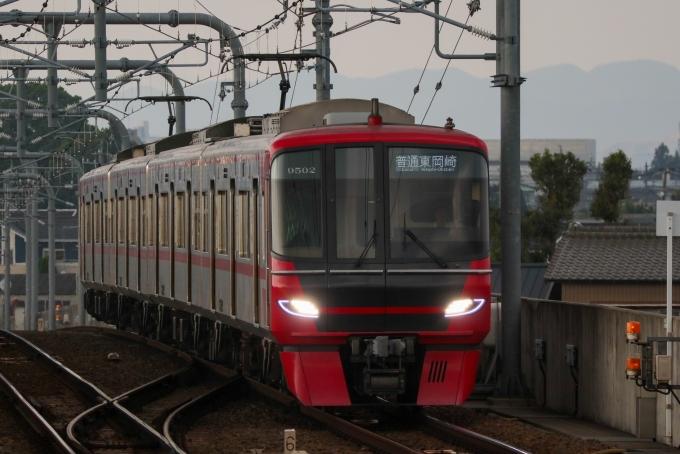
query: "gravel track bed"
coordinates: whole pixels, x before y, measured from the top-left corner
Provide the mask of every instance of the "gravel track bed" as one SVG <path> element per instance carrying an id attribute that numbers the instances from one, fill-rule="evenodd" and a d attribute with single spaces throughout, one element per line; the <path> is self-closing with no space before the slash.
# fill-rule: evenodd
<path id="1" fill-rule="evenodd" d="M 38 404 L 38 410 L 47 421 L 59 432 L 63 431 L 70 420 L 88 408 L 87 404 L 74 392 L 62 385 L 59 379 L 35 362 L 31 360 L 15 347 L 4 343 L 0 349 L 0 371 L 22 394 L 27 400 Z"/>
<path id="2" fill-rule="evenodd" d="M 612 447 L 595 440 L 584 440 L 557 433 L 546 431 L 514 419 L 505 418 L 492 413 L 485 409 L 472 409 L 460 407 L 430 407 L 425 410 L 426 413 L 439 419 L 504 442 L 534 454 L 589 454 Z"/>
<path id="3" fill-rule="evenodd" d="M 26 422 L 16 412 L 6 400 L 5 396 L 0 393 L 0 454 L 57 454 L 57 451 L 53 449 L 46 443 L 41 443 L 36 436 L 34 432 L 26 427 Z"/>
<path id="4" fill-rule="evenodd" d="M 250 394 L 230 403 L 218 410 L 197 420 L 184 438 L 186 450 L 192 454 L 238 454 L 255 452 L 260 449 L 262 453 L 283 453 L 283 433 L 285 429 L 295 429 L 297 438 L 297 451 L 304 450 L 311 454 L 329 453 L 338 454 L 365 453 L 373 452 L 368 447 L 362 446 L 333 433 L 322 426 L 277 403 L 255 394 Z"/>
<path id="5" fill-rule="evenodd" d="M 94 384 L 110 397 L 114 397 L 169 373 L 183 366 L 180 360 L 146 345 L 102 334 L 77 332 L 65 330 L 57 330 L 49 332 L 19 332 L 20 335 L 64 364 L 80 376 Z M 120 361 L 109 361 L 106 356 L 110 353 L 119 353 Z"/>

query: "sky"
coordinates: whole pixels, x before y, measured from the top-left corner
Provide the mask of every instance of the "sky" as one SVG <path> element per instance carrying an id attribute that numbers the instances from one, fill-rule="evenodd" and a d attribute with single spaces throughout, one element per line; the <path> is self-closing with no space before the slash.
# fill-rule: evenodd
<path id="1" fill-rule="evenodd" d="M 526 71 L 569 62 L 586 71 L 604 63 L 642 59 L 652 59 L 680 67 L 680 30 L 677 21 L 680 16 L 680 3 L 676 0 L 656 0 L 652 2 L 640 0 L 573 0 L 565 1 L 543 0 L 523 0 L 521 4 L 521 66 Z M 401 24 L 374 23 L 333 39 L 331 57 L 343 74 L 350 77 L 373 77 L 405 69 L 422 68 L 433 43 L 433 19 L 420 14 L 400 14 Z M 117 0 L 109 6 L 120 11 L 165 12 L 173 8 L 183 12 L 205 12 L 204 7 L 229 24 L 244 29 L 249 29 L 270 19 L 282 10 L 277 0 Z M 260 39 L 260 50 L 281 51 L 292 49 L 294 37 L 294 21 L 291 15 L 277 31 L 270 32 L 269 39 Z M 489 30 L 495 30 L 495 1 L 481 0 L 482 9 L 470 19 L 470 24 Z M 457 53 L 494 52 L 495 44 L 464 32 Z M 157 39 L 162 36 L 153 30 L 118 26 L 112 26 L 108 33 L 110 38 L 142 37 Z M 494 63 L 481 61 L 456 61 L 458 68 L 477 76 L 489 76 L 495 73 Z M 332 31 L 338 32 L 371 16 L 366 13 L 334 13 Z M 466 0 L 453 0 L 449 17 L 462 23 L 467 17 Z M 451 50 L 460 32 L 456 27 L 446 25 L 442 39 L 442 48 Z M 40 10 L 42 0 L 19 0 L 4 9 L 20 9 L 26 12 Z M 76 0 L 50 0 L 47 9 L 56 12 L 75 9 Z M 151 55 L 149 48 L 137 47 L 110 53 L 115 58 L 116 54 L 146 58 Z M 388 0 L 347 0 L 354 6 L 394 7 Z M 311 43 L 312 24 L 309 17 L 303 30 L 303 44 Z M 92 29 L 85 27 L 69 36 L 75 38 L 89 38 Z M 433 56 L 430 68 L 444 67 L 447 62 Z M 195 30 L 193 26 L 179 27 L 183 37 Z M 1 32 L 9 36 L 21 30 L 2 27 Z M 176 37 L 178 30 L 165 26 L 162 30 Z M 211 33 L 200 27 L 196 30 L 202 38 Z M 442 0 L 441 11 L 445 12 L 450 0 Z M 91 2 L 83 0 L 82 12 L 87 10 Z M 63 51 L 61 59 L 75 53 Z M 305 0 L 304 5 L 313 5 L 312 0 Z M 250 50 L 255 52 L 257 44 L 251 44 Z M 245 39 L 252 42 L 253 34 Z"/>
<path id="2" fill-rule="evenodd" d="M 565 1 L 543 0 L 522 0 L 521 5 L 521 69 L 525 72 L 568 63 L 586 71 L 607 63 L 638 60 L 655 60 L 680 69 L 680 1 L 676 0 L 573 0 Z M 331 57 L 344 77 L 372 78 L 410 69 L 423 69 L 433 44 L 434 24 L 432 19 L 421 14 L 399 14 L 400 25 L 377 22 L 334 38 L 331 42 Z M 187 12 L 211 12 L 234 27 L 249 30 L 281 13 L 282 8 L 278 0 L 114 0 L 108 7 L 123 12 L 166 12 L 171 9 Z M 189 25 L 172 28 L 166 25 L 148 27 L 108 26 L 108 39 L 167 39 L 158 30 L 173 37 L 195 33 L 202 38 L 217 37 L 211 29 Z M 254 32 L 241 39 L 247 52 L 282 52 L 292 50 L 295 40 L 295 17 L 289 14 L 288 19 L 277 29 L 259 37 Z M 495 43 L 464 32 L 461 37 L 456 54 L 495 52 Z M 450 62 L 452 66 L 477 77 L 487 78 L 496 73 L 494 62 L 484 61 L 457 60 Z M 481 10 L 468 20 L 470 24 L 491 31 L 495 29 L 495 1 L 481 0 Z M 207 66 L 199 68 L 175 68 L 175 74 L 187 81 L 194 82 L 218 73 L 219 61 L 212 57 Z M 333 15 L 332 31 L 336 33 L 370 18 L 368 13 L 339 12 Z M 108 58 L 151 59 L 152 53 L 148 46 L 139 45 L 119 50 L 110 46 Z M 467 0 L 442 0 L 441 13 L 451 5 L 449 17 L 463 23 L 468 16 Z M 95 53 L 91 45 L 82 50 L 60 46 L 59 59 L 92 59 Z M 446 24 L 442 37 L 442 50 L 450 52 L 461 33 L 460 29 Z M 42 0 L 20 0 L 1 9 L 20 9 L 25 12 L 41 10 Z M 66 26 L 67 39 L 92 39 L 92 27 Z M 75 10 L 76 0 L 49 0 L 47 10 L 58 12 Z M 167 89 L 162 77 L 143 77 L 142 91 Z M 200 62 L 203 58 L 203 53 L 191 50 L 178 55 L 174 63 Z M 395 7 L 386 0 L 346 0 L 353 6 Z M 68 86 L 68 91 L 88 97 L 93 93 L 88 83 Z M 302 42 L 309 45 L 313 41 L 310 15 L 304 22 Z M 434 55 L 429 62 L 428 69 L 444 68 L 448 62 Z M 18 36 L 22 28 L 0 27 L 3 37 Z M 251 85 L 260 82 L 263 76 L 249 71 L 247 80 Z M 0 59 L 17 58 L 15 52 L 0 48 Z M 175 45 L 159 45 L 154 48 L 160 54 L 172 50 Z M 260 69 L 265 72 L 277 72 L 277 66 L 265 63 Z M 128 87 L 118 96 L 135 97 L 135 89 Z M 38 32 L 33 32 L 26 38 L 38 40 L 43 38 Z M 83 0 L 82 12 L 87 12 L 92 2 Z M 138 114 L 126 121 L 128 126 L 139 121 Z M 218 44 L 211 46 L 212 54 L 218 54 Z M 32 46 L 31 51 L 42 52 L 41 46 Z M 313 6 L 313 0 L 304 0 L 304 6 Z M 7 71 L 0 68 L 0 77 L 6 77 Z M 409 90 L 413 87 L 394 87 L 395 90 Z M 33 72 L 30 76 L 37 77 L 45 73 Z M 230 75 L 223 76 L 219 80 L 230 80 Z M 119 72 L 109 72 L 111 78 Z M 300 87 L 312 91 L 311 86 Z"/>

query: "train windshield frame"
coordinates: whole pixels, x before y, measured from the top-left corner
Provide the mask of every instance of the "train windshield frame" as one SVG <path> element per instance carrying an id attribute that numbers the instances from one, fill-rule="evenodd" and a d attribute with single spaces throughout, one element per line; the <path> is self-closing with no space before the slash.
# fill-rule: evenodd
<path id="1" fill-rule="evenodd" d="M 488 162 L 481 153 L 451 148 L 437 148 L 425 146 L 388 146 L 387 151 L 388 204 L 387 225 L 389 235 L 388 262 L 413 262 L 436 261 L 432 255 L 445 262 L 482 259 L 489 256 L 488 228 Z"/>
<path id="2" fill-rule="evenodd" d="M 308 149 L 294 149 L 279 151 L 272 160 L 271 171 L 272 253 L 283 258 L 313 262 L 384 263 L 456 262 L 483 259 L 489 256 L 488 181 L 488 161 L 480 150 L 451 146 L 377 143 L 365 144 L 339 143 Z"/>

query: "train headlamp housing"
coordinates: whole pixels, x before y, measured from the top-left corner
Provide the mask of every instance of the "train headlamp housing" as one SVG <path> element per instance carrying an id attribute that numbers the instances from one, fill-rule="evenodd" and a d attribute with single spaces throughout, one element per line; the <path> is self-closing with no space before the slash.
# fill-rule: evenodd
<path id="1" fill-rule="evenodd" d="M 445 311 L 445 317 L 454 317 L 458 316 L 467 315 L 476 312 L 482 308 L 486 300 L 484 299 L 461 299 L 452 301 L 447 307 Z"/>
<path id="2" fill-rule="evenodd" d="M 309 301 L 301 300 L 278 300 L 279 306 L 287 313 L 295 316 L 311 318 L 318 318 L 319 314 L 319 311 L 316 305 Z"/>

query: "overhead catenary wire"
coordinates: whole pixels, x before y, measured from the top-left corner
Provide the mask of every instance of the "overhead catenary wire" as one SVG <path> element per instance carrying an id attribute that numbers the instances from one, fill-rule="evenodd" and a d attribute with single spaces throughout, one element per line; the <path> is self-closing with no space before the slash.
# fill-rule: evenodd
<path id="1" fill-rule="evenodd" d="M 421 122 L 421 126 L 423 124 L 432 105 L 437 93 L 441 89 L 443 80 L 447 71 L 452 60 L 448 60 L 445 68 L 439 81 L 435 86 L 435 90 L 425 113 Z M 461 30 L 461 31 L 454 47 L 452 54 L 454 54 L 460 42 L 462 35 L 465 30 Z M 472 14 L 469 14 L 465 22 L 466 26 Z"/>
<path id="2" fill-rule="evenodd" d="M 435 46 L 434 44 L 432 47 L 417 84 L 413 91 L 413 95 L 406 112 L 409 112 L 416 95 L 420 92 L 420 84 L 422 80 L 431 58 L 434 52 Z M 451 0 L 445 13 L 445 17 L 448 17 L 449 12 L 452 5 L 453 0 Z M 444 24 L 443 21 L 440 27 L 440 33 L 443 28 Z"/>

